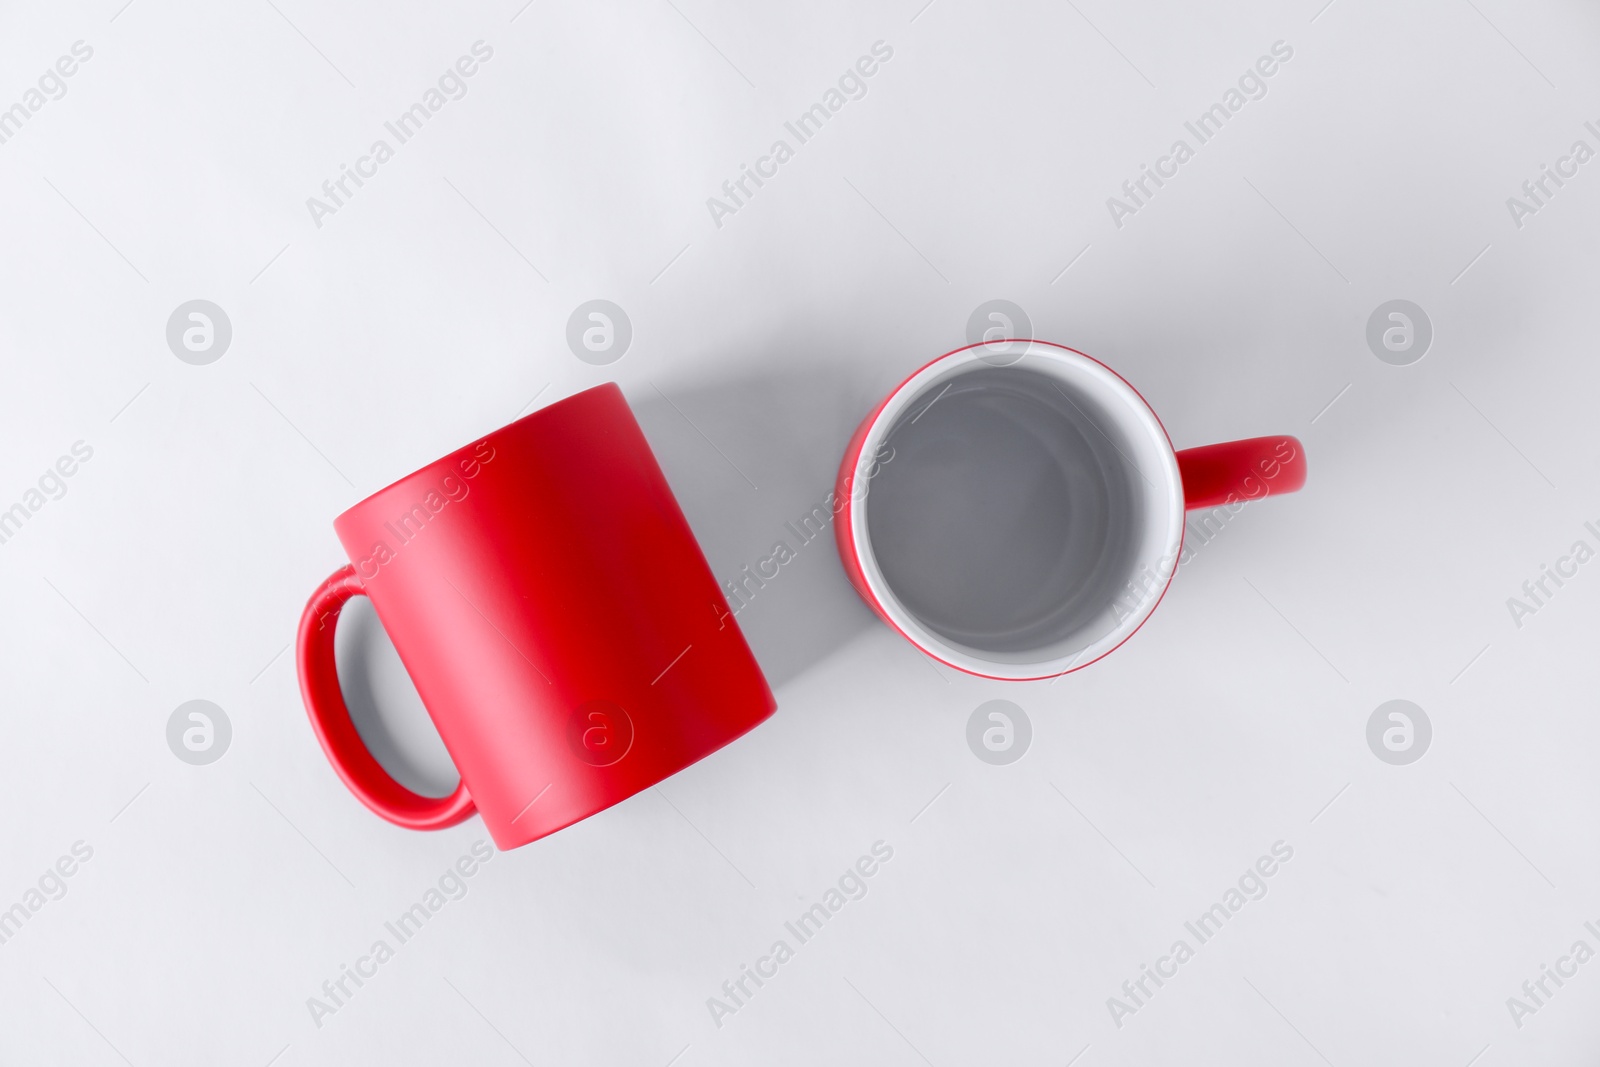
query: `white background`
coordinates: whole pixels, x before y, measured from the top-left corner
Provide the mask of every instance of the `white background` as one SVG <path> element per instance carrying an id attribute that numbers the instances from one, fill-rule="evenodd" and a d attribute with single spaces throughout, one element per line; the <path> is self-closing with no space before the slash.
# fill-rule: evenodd
<path id="1" fill-rule="evenodd" d="M 95 455 L 0 551 L 0 908 L 16 903 L 78 839 L 94 856 L 0 950 L 0 1062 L 93 1064 L 1067 1064 L 1581 1064 L 1600 1053 L 1600 963 L 1589 963 L 1518 1029 L 1505 1002 L 1600 920 L 1594 623 L 1600 563 L 1590 563 L 1518 629 L 1505 602 L 1600 520 L 1594 319 L 1600 162 L 1591 162 L 1519 229 L 1504 202 L 1600 120 L 1600 12 L 1573 1 L 1450 0 L 1191 4 L 718 3 L 343 5 L 108 0 L 0 12 L 0 107 L 16 101 L 78 39 L 94 56 L 1 150 L 0 507 L 12 505 L 78 439 Z M 756 733 L 615 809 L 492 862 L 336 1014 L 315 1025 L 306 1004 L 485 833 L 476 819 L 436 835 L 393 829 L 349 797 L 314 742 L 286 649 L 306 595 L 343 560 L 330 521 L 369 492 L 538 405 L 614 378 L 630 398 L 720 578 L 756 561 L 827 491 L 849 432 L 876 399 L 922 362 L 963 343 L 969 313 L 994 297 L 1026 308 L 1035 333 L 1105 359 L 1146 395 L 1180 447 L 1274 432 L 1301 436 L 1312 471 L 1304 493 L 1248 507 L 1186 565 L 1150 624 L 1113 658 L 1053 683 L 991 683 L 936 667 L 874 620 L 846 585 L 830 543 L 807 545 L 740 617 L 781 705 Z M 1115 227 L 1104 203 L 1280 39 L 1294 57 L 1136 216 Z M 305 205 L 478 39 L 495 49 L 469 86 L 319 229 Z M 706 1002 L 879 839 L 895 856 L 744 1008 L 717 1027 Z M 707 200 L 881 39 L 894 57 L 736 216 L 714 225 Z M 1135 1015 L 1116 1026 L 1106 1004 L 1279 839 L 1294 859 Z M 452 773 L 370 621 L 345 635 L 346 669 L 368 673 L 386 711 L 397 773 L 442 790 Z M 1390 367 L 1366 347 L 1367 316 L 1394 297 L 1420 303 L 1436 333 L 1420 363 Z M 593 297 L 623 306 L 635 337 L 619 363 L 595 368 L 567 350 L 567 316 Z M 1034 739 L 1019 763 L 990 767 L 966 747 L 968 715 L 998 696 L 1026 710 Z M 1435 736 L 1419 763 L 1390 767 L 1366 746 L 1368 715 L 1394 697 L 1423 707 Z M 167 749 L 167 717 L 196 697 L 217 702 L 234 726 L 225 757 L 194 768 Z M 207 367 L 175 359 L 163 332 L 174 307 L 212 300 L 232 319 L 232 347 Z"/>

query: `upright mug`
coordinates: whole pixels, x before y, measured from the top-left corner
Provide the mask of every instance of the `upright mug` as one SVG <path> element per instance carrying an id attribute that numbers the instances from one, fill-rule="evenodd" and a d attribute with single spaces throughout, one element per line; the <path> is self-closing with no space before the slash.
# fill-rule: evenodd
<path id="1" fill-rule="evenodd" d="M 744 734 L 775 711 L 775 701 L 644 436 L 617 385 L 608 383 L 547 406 L 373 494 L 338 517 L 334 527 L 351 562 L 324 581 L 307 603 L 298 632 L 297 659 L 302 695 L 316 735 L 345 785 L 373 812 L 405 828 L 434 829 L 455 825 L 477 810 L 501 850 L 529 843 L 642 791 Z M 349 716 L 337 678 L 333 631 L 343 603 L 356 594 L 368 596 L 460 773 L 460 784 L 447 798 L 422 797 L 395 781 L 367 750 Z"/>
<path id="2" fill-rule="evenodd" d="M 1305 449 L 1293 436 L 1259 437 L 1176 452 L 1161 422 L 1140 394 L 1110 368 L 1077 350 L 1033 339 L 972 344 L 935 359 L 907 378 L 865 418 L 851 439 L 840 467 L 834 499 L 845 501 L 834 524 L 846 575 L 874 612 L 919 649 L 952 667 L 988 678 L 1018 680 L 1053 677 L 1086 666 L 1117 648 L 1142 626 L 1164 594 L 1182 556 L 1186 509 L 1237 507 L 1248 500 L 1301 489 L 1306 477 Z"/>

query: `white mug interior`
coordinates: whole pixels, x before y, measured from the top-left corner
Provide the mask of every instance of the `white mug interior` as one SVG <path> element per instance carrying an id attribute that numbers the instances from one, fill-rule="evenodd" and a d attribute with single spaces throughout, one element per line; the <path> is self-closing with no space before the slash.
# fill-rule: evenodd
<path id="1" fill-rule="evenodd" d="M 990 677 L 1022 679 L 1053 676 L 1095 660 L 1125 640 L 1149 616 L 1177 565 L 1184 519 L 1183 488 L 1171 443 L 1151 409 L 1127 383 L 1091 358 L 1041 342 L 1013 341 L 958 351 L 930 364 L 895 392 L 869 428 L 860 453 L 851 523 L 861 570 L 875 597 L 896 627 L 923 650 L 954 666 Z"/>

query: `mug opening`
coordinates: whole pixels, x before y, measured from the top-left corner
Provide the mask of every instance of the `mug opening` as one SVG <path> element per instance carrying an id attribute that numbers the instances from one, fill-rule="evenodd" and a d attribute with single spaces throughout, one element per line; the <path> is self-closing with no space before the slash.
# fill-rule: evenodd
<path id="1" fill-rule="evenodd" d="M 1044 342 L 1016 342 L 958 350 L 927 366 L 892 395 L 868 430 L 855 475 L 858 500 L 850 515 L 862 571 L 876 598 L 899 630 L 930 654 L 965 671 L 1000 678 L 1042 678 L 1085 665 L 1119 644 L 1149 615 L 1176 566 L 1183 524 L 1183 497 L 1176 459 L 1163 427 L 1133 388 L 1104 366 L 1080 353 Z"/>

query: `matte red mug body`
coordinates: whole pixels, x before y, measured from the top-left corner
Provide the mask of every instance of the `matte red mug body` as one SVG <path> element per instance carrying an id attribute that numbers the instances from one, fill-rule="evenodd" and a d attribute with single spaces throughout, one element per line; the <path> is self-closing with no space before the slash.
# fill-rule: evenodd
<path id="1" fill-rule="evenodd" d="M 834 526 L 845 573 L 863 599 L 891 627 L 940 662 L 978 676 L 1009 680 L 1048 678 L 1082 668 L 1117 649 L 1143 625 L 1164 595 L 1182 557 L 1185 509 L 1237 507 L 1252 499 L 1299 490 L 1307 478 L 1304 448 L 1292 435 L 1261 437 L 1178 451 L 1143 396 L 1110 368 L 1077 350 L 1033 339 L 969 344 L 932 361 L 908 377 L 863 420 L 846 448 L 834 495 L 844 503 Z"/>
<path id="2" fill-rule="evenodd" d="M 370 810 L 403 827 L 431 830 L 456 824 L 477 810 L 498 847 L 510 849 L 547 835 L 655 784 L 742 735 L 775 711 L 775 700 L 619 387 L 607 383 L 543 408 L 381 490 L 339 516 L 334 527 L 351 562 L 326 580 L 306 605 L 299 629 L 297 659 L 303 698 L 320 743 L 345 784 Z M 460 786 L 447 798 L 419 796 L 390 777 L 363 745 L 341 696 L 334 656 L 334 628 L 342 605 L 354 594 L 369 597 L 460 773 Z"/>

